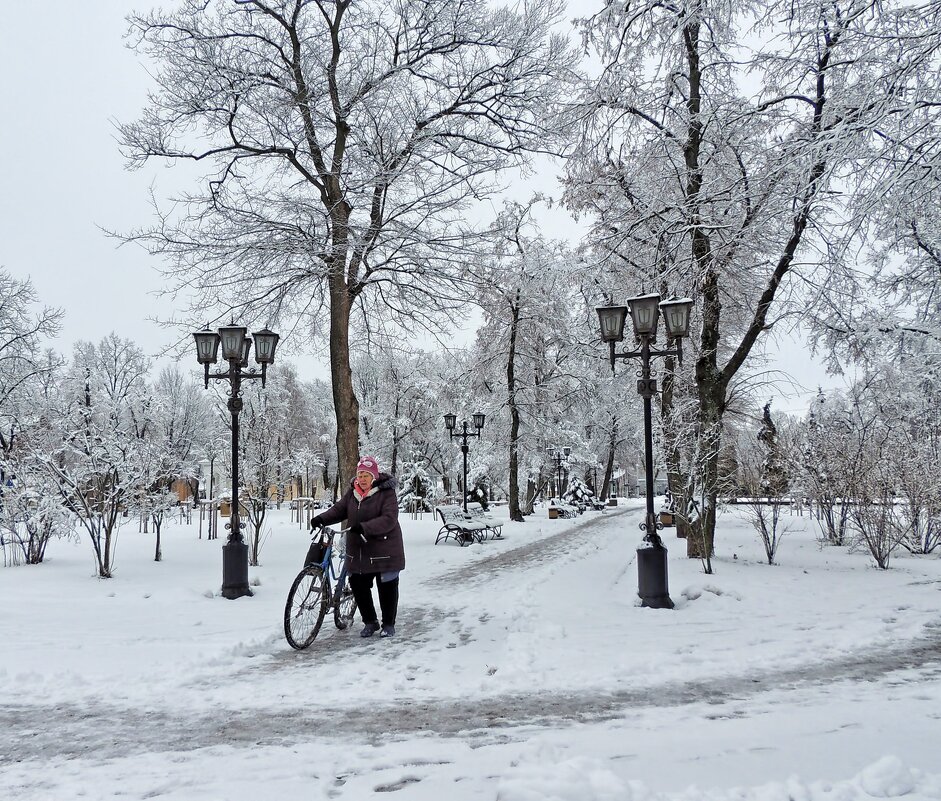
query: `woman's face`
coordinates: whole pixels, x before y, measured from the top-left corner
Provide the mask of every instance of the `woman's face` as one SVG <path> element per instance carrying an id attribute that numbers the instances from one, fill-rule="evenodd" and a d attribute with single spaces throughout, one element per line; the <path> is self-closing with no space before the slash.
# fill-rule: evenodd
<path id="1" fill-rule="evenodd" d="M 371 488 L 374 481 L 372 473 L 365 471 L 361 471 L 357 473 L 356 480 L 357 485 L 363 494 L 367 493 Z"/>

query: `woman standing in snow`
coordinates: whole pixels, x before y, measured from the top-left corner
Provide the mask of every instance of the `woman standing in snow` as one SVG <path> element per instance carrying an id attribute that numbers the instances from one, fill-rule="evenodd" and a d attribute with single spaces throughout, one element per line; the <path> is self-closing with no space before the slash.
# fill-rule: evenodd
<path id="1" fill-rule="evenodd" d="M 402 533 L 398 520 L 398 506 L 395 477 L 380 472 L 375 457 L 363 455 L 357 464 L 356 475 L 346 493 L 331 508 L 312 518 L 311 525 L 330 525 L 346 520 L 349 528 L 346 543 L 350 583 L 364 626 L 359 636 L 370 637 L 379 630 L 381 638 L 394 636 L 399 590 L 399 572 L 405 568 L 405 557 Z M 372 587 L 376 579 L 382 621 L 380 625 L 373 601 Z"/>

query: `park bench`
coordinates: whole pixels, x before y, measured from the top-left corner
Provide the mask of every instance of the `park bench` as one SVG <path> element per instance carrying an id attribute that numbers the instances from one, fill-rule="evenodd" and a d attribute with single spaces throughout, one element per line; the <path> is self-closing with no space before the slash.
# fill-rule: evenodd
<path id="1" fill-rule="evenodd" d="M 451 539 L 461 546 L 467 545 L 474 541 L 481 542 L 488 536 L 489 526 L 483 521 L 476 521 L 459 506 L 437 506 L 435 511 L 442 521 L 442 525 L 437 534 L 435 544 Z"/>
<path id="2" fill-rule="evenodd" d="M 467 507 L 468 511 L 468 516 L 475 522 L 481 522 L 487 525 L 490 539 L 502 539 L 502 523 L 487 512 L 480 503 L 468 503 Z"/>
<path id="3" fill-rule="evenodd" d="M 579 513 L 578 508 L 554 498 L 551 498 L 548 508 L 548 515 L 549 519 L 566 518 L 575 518 Z"/>

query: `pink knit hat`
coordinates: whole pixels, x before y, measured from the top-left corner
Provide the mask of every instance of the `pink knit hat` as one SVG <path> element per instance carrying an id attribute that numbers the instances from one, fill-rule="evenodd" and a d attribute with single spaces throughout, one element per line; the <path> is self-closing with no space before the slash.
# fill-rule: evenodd
<path id="1" fill-rule="evenodd" d="M 361 472 L 367 472 L 373 475 L 374 480 L 379 478 L 379 468 L 375 457 L 369 456 L 362 456 L 358 462 L 356 470 L 357 474 Z"/>

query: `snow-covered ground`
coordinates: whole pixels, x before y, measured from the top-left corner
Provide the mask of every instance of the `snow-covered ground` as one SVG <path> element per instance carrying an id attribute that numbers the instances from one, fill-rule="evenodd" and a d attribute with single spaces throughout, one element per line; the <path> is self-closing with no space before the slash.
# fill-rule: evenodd
<path id="1" fill-rule="evenodd" d="M 544 509 L 524 524 L 505 524 L 506 539 L 465 548 L 433 544 L 438 526 L 431 517 L 403 517 L 407 554 L 396 637 L 387 641 L 334 630 L 330 619 L 308 651 L 291 651 L 280 632 L 285 594 L 307 548 L 307 537 L 283 510 L 271 512 L 260 567 L 250 569 L 255 596 L 231 601 L 219 597 L 222 540 L 197 539 L 197 524 L 166 526 L 163 563 L 152 562 L 153 538 L 130 523 L 119 536 L 115 579 L 94 579 L 89 544 L 51 543 L 44 566 L 0 569 L 0 799 L 47 801 L 51 799 L 363 799 L 381 791 L 406 800 L 594 801 L 674 799 L 837 801 L 872 798 L 941 799 L 941 558 L 898 556 L 888 572 L 874 569 L 865 554 L 818 546 L 810 518 L 791 516 L 777 566 L 766 566 L 757 536 L 734 509 L 720 516 L 714 575 L 707 576 L 667 528 L 673 611 L 640 608 L 636 597 L 639 502 L 622 502 L 620 507 L 570 520 L 548 520 Z"/>

